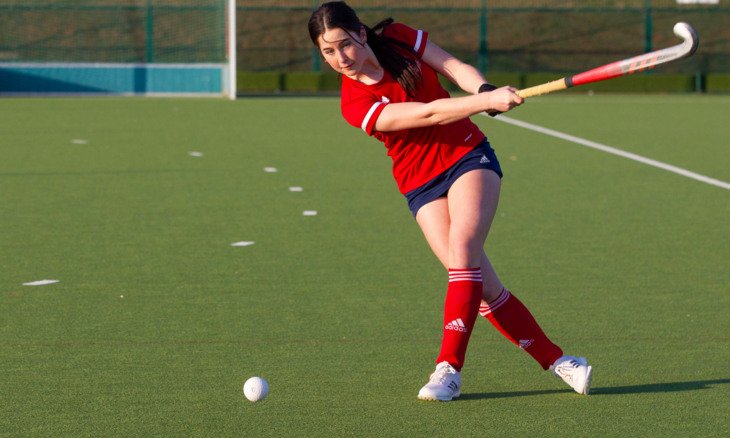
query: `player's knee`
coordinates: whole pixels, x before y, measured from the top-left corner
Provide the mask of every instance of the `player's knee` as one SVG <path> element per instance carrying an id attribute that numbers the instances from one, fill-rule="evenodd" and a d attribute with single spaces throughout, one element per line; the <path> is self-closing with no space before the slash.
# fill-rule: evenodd
<path id="1" fill-rule="evenodd" d="M 451 238 L 449 242 L 449 261 L 450 267 L 457 267 L 453 265 L 456 264 L 465 265 L 459 267 L 473 267 L 480 266 L 483 249 L 483 241 L 479 239 L 455 239 Z"/>

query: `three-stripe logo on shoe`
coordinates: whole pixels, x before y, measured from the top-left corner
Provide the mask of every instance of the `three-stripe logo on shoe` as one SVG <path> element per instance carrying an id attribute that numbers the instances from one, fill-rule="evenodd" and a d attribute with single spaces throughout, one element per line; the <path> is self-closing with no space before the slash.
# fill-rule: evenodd
<path id="1" fill-rule="evenodd" d="M 452 330 L 462 332 L 466 332 L 468 331 L 466 327 L 461 318 L 457 318 L 457 319 L 449 323 L 445 326 L 445 330 Z"/>

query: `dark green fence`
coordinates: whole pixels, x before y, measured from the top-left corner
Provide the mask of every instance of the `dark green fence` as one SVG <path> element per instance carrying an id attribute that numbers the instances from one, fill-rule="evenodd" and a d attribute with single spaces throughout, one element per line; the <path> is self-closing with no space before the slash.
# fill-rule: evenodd
<path id="1" fill-rule="evenodd" d="M 0 0 L 0 62 L 97 62 L 130 63 L 206 63 L 224 62 L 226 58 L 226 0 Z"/>
<path id="2" fill-rule="evenodd" d="M 374 24 L 386 16 L 430 32 L 430 39 L 462 59 L 488 72 L 573 72 L 682 42 L 671 31 L 675 22 L 684 21 L 691 23 L 699 32 L 701 41 L 697 54 L 690 59 L 662 67 L 662 73 L 730 73 L 730 6 L 726 0 L 713 4 L 680 4 L 675 0 L 641 0 L 531 1 L 485 0 L 377 1 L 349 1 L 366 24 Z M 250 1 L 238 2 L 238 69 L 252 72 L 275 71 L 285 72 L 326 70 L 308 38 L 306 24 L 311 12 L 319 3 L 307 0 L 293 1 Z"/>
<path id="3" fill-rule="evenodd" d="M 371 26 L 387 16 L 428 31 L 432 40 L 457 56 L 490 74 L 512 75 L 528 82 L 525 75 L 569 73 L 676 44 L 680 41 L 671 31 L 677 21 L 688 21 L 697 29 L 701 41 L 697 53 L 691 58 L 661 67 L 661 73 L 692 77 L 693 89 L 704 89 L 707 83 L 715 89 L 730 89 L 730 6 L 730 0 L 719 0 L 714 4 L 682 4 L 682 0 L 354 0 L 347 2 L 357 9 L 362 20 Z M 0 62 L 64 62 L 191 63 L 224 62 L 226 57 L 225 0 L 0 0 Z M 310 0 L 238 0 L 237 5 L 237 69 L 249 84 L 260 80 L 267 83 L 266 89 L 307 90 L 332 87 L 331 78 L 310 74 L 329 71 L 309 40 L 306 27 L 311 13 L 321 2 Z"/>

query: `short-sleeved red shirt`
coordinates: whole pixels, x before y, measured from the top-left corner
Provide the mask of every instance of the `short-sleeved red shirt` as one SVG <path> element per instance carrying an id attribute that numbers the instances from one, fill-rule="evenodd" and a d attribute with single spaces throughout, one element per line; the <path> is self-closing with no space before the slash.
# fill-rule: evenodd
<path id="1" fill-rule="evenodd" d="M 428 34 L 421 30 L 416 30 L 399 23 L 393 23 L 385 28 L 384 36 L 399 40 L 413 48 L 414 56 L 419 63 L 423 81 L 413 97 L 409 97 L 397 81 L 386 71 L 380 81 L 372 85 L 366 85 L 345 76 L 342 77 L 341 110 L 347 122 L 383 142 L 393 162 L 392 171 L 399 189 L 404 194 L 419 187 L 449 168 L 481 142 L 485 136 L 473 122 L 467 118 L 445 125 L 440 125 L 389 132 L 380 132 L 375 129 L 375 122 L 387 104 L 403 102 L 420 102 L 427 103 L 437 99 L 450 97 L 448 92 L 441 86 L 436 71 L 420 59 L 425 49 Z"/>

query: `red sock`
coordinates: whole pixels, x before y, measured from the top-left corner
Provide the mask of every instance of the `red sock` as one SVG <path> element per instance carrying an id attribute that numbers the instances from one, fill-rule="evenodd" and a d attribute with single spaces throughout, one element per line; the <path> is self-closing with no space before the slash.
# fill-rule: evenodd
<path id="1" fill-rule="evenodd" d="M 513 295 L 504 288 L 497 299 L 488 304 L 480 304 L 479 313 L 486 318 L 510 341 L 528 353 L 546 370 L 563 354 L 562 350 L 548 339 L 528 309 Z"/>
<path id="2" fill-rule="evenodd" d="M 446 296 L 444 310 L 444 329 L 441 349 L 437 361 L 439 363 L 446 361 L 457 370 L 462 369 L 469 339 L 477 317 L 481 300 L 483 283 L 480 268 L 467 268 L 465 269 L 449 269 L 449 283 Z"/>

